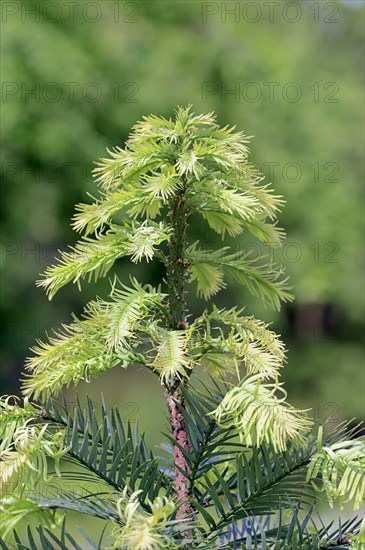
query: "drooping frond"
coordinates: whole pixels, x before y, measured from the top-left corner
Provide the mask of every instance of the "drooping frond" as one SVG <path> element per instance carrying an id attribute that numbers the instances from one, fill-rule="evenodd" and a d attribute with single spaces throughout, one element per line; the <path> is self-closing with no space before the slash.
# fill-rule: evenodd
<path id="1" fill-rule="evenodd" d="M 9 534 L 15 529 L 27 523 L 31 520 L 44 527 L 54 529 L 59 522 L 59 518 L 55 509 L 40 506 L 38 503 L 28 498 L 28 499 L 11 496 L 0 500 L 0 511 L 1 517 L 0 532 L 0 536 L 7 540 Z"/>
<path id="2" fill-rule="evenodd" d="M 152 308 L 157 305 L 162 303 L 166 295 L 157 291 L 152 288 L 143 288 L 136 280 L 132 279 L 133 288 L 121 284 L 117 287 L 114 283 L 111 294 L 112 302 L 107 302 L 99 301 L 100 306 L 107 314 L 107 320 L 108 328 L 106 337 L 108 345 L 112 348 L 117 348 L 123 346 L 128 346 L 128 341 L 134 337 L 134 329 L 147 315 L 152 313 Z"/>
<path id="3" fill-rule="evenodd" d="M 202 262 L 191 265 L 190 269 L 191 279 L 190 277 L 191 282 L 196 281 L 197 283 L 197 293 L 199 297 L 203 297 L 206 301 L 213 295 L 217 294 L 221 290 L 226 287 L 226 285 L 223 280 L 224 275 L 222 269 L 219 267 L 214 266 L 207 263 Z"/>
<path id="4" fill-rule="evenodd" d="M 147 513 L 140 509 L 140 504 L 138 498 L 140 492 L 138 491 L 127 497 L 125 496 L 119 499 L 117 504 L 120 517 L 123 527 L 118 527 L 113 531 L 116 539 L 113 548 L 119 548 L 123 547 L 127 550 L 153 550 L 157 548 L 178 549 L 180 546 L 166 532 L 169 521 L 176 508 L 174 502 L 164 497 L 157 497 L 153 502 L 149 502 L 151 511 Z"/>
<path id="5" fill-rule="evenodd" d="M 80 284 L 80 280 L 89 275 L 89 281 L 93 275 L 95 279 L 106 275 L 117 259 L 127 255 L 131 256 L 131 260 L 135 262 L 139 261 L 144 257 L 149 260 L 153 257 L 156 245 L 169 238 L 169 230 L 163 223 L 150 225 L 145 222 L 141 224 L 123 227 L 114 225 L 104 234 L 97 235 L 95 239 L 85 237 L 77 243 L 75 247 L 71 247 L 70 252 L 62 252 L 57 264 L 47 269 L 43 278 L 37 284 L 46 288 L 50 300 L 60 288 L 71 281 Z"/>
<path id="6" fill-rule="evenodd" d="M 168 330 L 158 327 L 156 329 L 152 328 L 152 335 L 155 340 L 156 351 L 151 362 L 151 366 L 158 374 L 163 384 L 167 383 L 171 383 L 174 379 L 186 377 L 188 371 L 191 367 L 186 351 L 186 335 L 181 331 Z"/>
<path id="7" fill-rule="evenodd" d="M 239 219 L 228 213 L 217 210 L 215 210 L 204 207 L 200 211 L 200 213 L 205 220 L 207 221 L 209 226 L 223 237 L 224 239 L 226 231 L 230 236 L 234 237 L 241 234 L 243 232 L 244 228 L 242 220 Z"/>
<path id="8" fill-rule="evenodd" d="M 28 398 L 24 400 L 23 406 L 20 405 L 19 398 L 12 396 L 5 396 L 0 398 L 0 452 L 9 446 L 16 430 L 37 415 L 37 410 L 29 403 Z"/>
<path id="9" fill-rule="evenodd" d="M 129 240 L 124 229 L 115 227 L 103 234 L 98 236 L 94 239 L 86 237 L 77 243 L 75 247 L 71 247 L 69 252 L 61 252 L 61 256 L 56 265 L 47 268 L 44 274 L 44 278 L 38 281 L 37 285 L 46 288 L 50 300 L 60 288 L 70 282 L 79 283 L 88 274 L 90 279 L 93 274 L 95 279 L 105 276 L 114 263 L 117 259 L 127 255 L 127 246 Z"/>
<path id="10" fill-rule="evenodd" d="M 236 166 L 233 172 L 224 175 L 224 179 L 227 185 L 228 185 L 243 192 L 251 193 L 259 202 L 261 206 L 263 216 L 268 218 L 274 221 L 276 217 L 285 203 L 281 195 L 276 195 L 270 185 L 271 184 L 262 184 L 264 178 L 256 168 L 247 163 L 239 164 L 241 165 Z"/>
<path id="11" fill-rule="evenodd" d="M 77 384 L 81 380 L 90 380 L 90 377 L 97 377 L 103 372 L 117 365 L 121 361 L 113 351 L 105 345 L 107 326 L 105 316 L 95 301 L 86 311 L 86 317 L 83 321 L 76 318 L 71 324 L 62 326 L 62 330 L 53 334 L 46 343 L 39 341 L 37 346 L 32 349 L 35 355 L 27 359 L 26 366 L 27 373 L 23 380 L 23 394 L 27 396 L 32 395 L 36 398 L 47 396 L 52 392 L 56 394 L 64 387 L 72 383 Z"/>
<path id="12" fill-rule="evenodd" d="M 218 309 L 214 304 L 211 312 L 205 312 L 202 318 L 203 323 L 211 323 L 225 326 L 229 329 L 239 334 L 240 338 L 246 341 L 256 341 L 260 347 L 269 352 L 284 360 L 285 356 L 285 344 L 280 340 L 280 336 L 270 329 L 270 325 L 251 316 L 246 316 L 242 315 L 244 309 L 238 310 L 234 308 L 228 310 L 224 309 Z M 200 324 L 199 319 L 196 323 Z"/>
<path id="13" fill-rule="evenodd" d="M 286 449 L 288 439 L 298 445 L 305 445 L 305 434 L 313 423 L 303 416 L 304 411 L 300 411 L 286 403 L 285 398 L 285 393 L 279 384 L 268 384 L 263 382 L 263 374 L 249 376 L 238 386 L 231 389 L 226 395 L 212 414 L 218 423 L 234 427 L 242 440 L 249 446 L 258 447 L 263 443 L 272 444 L 277 453 Z M 279 398 L 277 394 L 280 389 L 284 396 Z"/>
<path id="14" fill-rule="evenodd" d="M 244 285 L 252 294 L 259 296 L 265 300 L 268 304 L 276 309 L 280 309 L 280 305 L 281 301 L 290 301 L 294 298 L 290 293 L 290 288 L 287 284 L 287 278 L 282 277 L 284 272 L 282 268 L 270 262 L 264 264 L 265 256 L 255 260 L 251 259 L 249 254 L 244 252 L 229 253 L 229 247 L 225 247 L 217 250 L 199 250 L 196 243 L 188 248 L 187 255 L 192 262 L 192 266 L 197 266 L 201 264 L 208 264 L 212 266 L 217 270 L 222 271 L 240 284 Z M 209 284 L 205 282 L 205 288 L 209 289 Z M 201 284 L 204 284 L 203 279 Z"/>
<path id="15" fill-rule="evenodd" d="M 281 246 L 286 234 L 284 230 L 276 225 L 276 223 L 266 223 L 258 219 L 244 222 L 244 226 L 250 231 L 252 235 L 267 244 L 273 247 Z"/>
<path id="16" fill-rule="evenodd" d="M 79 232 L 83 232 L 87 235 L 103 228 L 105 224 L 109 223 L 113 215 L 126 206 L 129 205 L 138 198 L 139 192 L 138 188 L 130 185 L 126 188 L 112 192 L 104 193 L 100 199 L 94 199 L 94 204 L 81 203 L 76 206 L 76 213 L 73 218 L 72 227 Z"/>
<path id="17" fill-rule="evenodd" d="M 282 358 L 265 351 L 254 342 L 248 342 L 242 350 L 243 354 L 243 359 L 249 373 L 257 374 L 258 373 L 268 376 L 273 376 L 273 374 L 278 372 L 279 368 L 282 367 Z"/>
<path id="18" fill-rule="evenodd" d="M 60 475 L 59 466 L 59 460 L 67 451 L 63 442 L 64 435 L 62 432 L 58 432 L 51 436 L 47 433 L 48 427 L 47 423 L 41 428 L 37 426 L 29 426 L 26 424 L 15 431 L 11 445 L 6 449 L 2 450 L 0 454 L 0 491 L 1 495 L 11 494 L 17 490 L 21 491 L 28 490 L 38 481 L 42 479 L 46 480 L 48 475 L 47 456 L 53 459 L 57 475 Z"/>
<path id="19" fill-rule="evenodd" d="M 209 369 L 211 373 L 215 371 L 218 377 L 224 379 L 227 374 L 238 373 L 239 367 L 244 365 L 247 373 L 260 374 L 267 378 L 276 379 L 285 360 L 285 348 L 278 336 L 264 323 L 251 317 L 243 316 L 237 309 L 223 310 L 214 307 L 210 314 L 206 311 L 193 322 L 189 330 L 191 337 L 189 344 L 189 355 L 193 357 L 195 364 L 200 363 Z"/>
<path id="20" fill-rule="evenodd" d="M 354 509 L 358 509 L 363 505 L 365 497 L 365 438 L 340 441 L 329 446 L 322 446 L 322 428 L 320 428 L 319 434 L 318 449 L 317 453 L 312 457 L 307 476 L 307 481 L 311 480 L 316 489 L 326 494 L 329 503 L 332 507 L 334 499 L 338 500 L 342 503 L 347 502 L 352 502 Z M 315 481 L 320 477 L 321 482 Z"/>
<path id="21" fill-rule="evenodd" d="M 278 229 L 274 223 L 266 223 L 265 218 L 275 220 L 276 214 L 283 203 L 280 197 L 274 195 L 267 185 L 262 186 L 258 185 L 262 178 L 253 178 L 246 166 L 245 171 L 239 168 L 225 173 L 216 173 L 212 172 L 194 186 L 194 198 L 198 211 L 207 221 L 210 226 L 224 237 L 225 231 L 234 236 L 243 232 L 244 227 L 249 229 L 252 234 L 260 239 L 273 245 L 280 244 L 282 237 L 282 230 Z"/>
<path id="22" fill-rule="evenodd" d="M 135 333 L 144 326 L 145 319 L 149 314 L 152 320 L 156 307 L 162 305 L 165 295 L 149 287 L 142 287 L 136 280 L 132 279 L 132 288 L 114 283 L 111 294 L 111 302 L 98 299 L 88 304 L 81 320 L 75 317 L 71 324 L 62 326 L 62 330 L 53 334 L 46 343 L 39 341 L 37 346 L 32 349 L 35 355 L 27 359 L 26 368 L 28 372 L 23 381 L 23 393 L 27 396 L 32 395 L 36 398 L 48 395 L 51 391 L 56 394 L 64 387 L 72 383 L 76 385 L 82 380 L 89 380 L 118 365 L 125 368 L 136 362 L 146 363 L 141 351 L 143 344 L 142 333 L 139 340 L 135 340 Z"/>

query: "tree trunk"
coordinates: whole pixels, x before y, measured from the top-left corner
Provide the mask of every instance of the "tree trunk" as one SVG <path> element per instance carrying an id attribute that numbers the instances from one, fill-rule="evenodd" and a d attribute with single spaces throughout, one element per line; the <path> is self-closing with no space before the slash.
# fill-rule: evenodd
<path id="1" fill-rule="evenodd" d="M 185 257 L 187 220 L 188 212 L 185 200 L 186 180 L 180 192 L 171 200 L 169 216 L 173 231 L 170 242 L 170 249 L 167 264 L 167 280 L 169 300 L 169 306 L 171 317 L 171 330 L 185 330 L 189 327 L 186 319 L 185 284 L 187 280 L 189 263 Z M 180 388 L 181 384 L 179 380 L 175 380 L 167 389 L 166 398 L 173 438 L 178 444 L 173 449 L 175 466 L 175 487 L 177 496 L 179 500 L 179 507 L 175 518 L 183 520 L 193 516 L 193 509 L 191 503 L 192 492 L 189 488 L 189 480 L 179 469 L 189 473 L 189 466 L 179 446 L 189 452 L 190 448 L 184 417 L 178 407 L 184 407 L 184 400 Z M 184 531 L 184 537 L 192 537 L 191 531 Z"/>

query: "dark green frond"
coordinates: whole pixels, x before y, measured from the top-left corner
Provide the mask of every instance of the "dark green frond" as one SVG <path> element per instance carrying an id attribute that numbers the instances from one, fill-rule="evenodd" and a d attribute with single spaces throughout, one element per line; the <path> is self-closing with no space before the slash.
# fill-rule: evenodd
<path id="1" fill-rule="evenodd" d="M 252 550 L 324 550 L 329 548 L 339 550 L 348 550 L 354 546 L 350 543 L 355 539 L 353 533 L 358 531 L 360 522 L 357 518 L 343 522 L 339 521 L 336 526 L 334 520 L 326 527 L 322 522 L 322 527 L 317 526 L 319 517 L 315 517 L 313 506 L 307 513 L 302 511 L 300 506 L 291 506 L 291 517 L 288 521 L 288 515 L 283 508 L 279 508 L 277 517 L 254 516 L 243 520 L 232 526 L 219 537 L 221 544 L 220 548 L 226 548 Z"/>
<path id="2" fill-rule="evenodd" d="M 52 530 L 47 527 L 41 526 L 32 528 L 28 525 L 25 536 L 21 538 L 15 530 L 14 533 L 14 542 L 10 543 L 0 538 L 0 545 L 3 550 L 40 550 L 41 547 L 44 550 L 85 550 L 86 547 L 89 550 L 102 550 L 106 548 L 103 542 L 103 533 L 99 543 L 93 543 L 87 535 L 81 533 L 81 538 L 84 541 L 79 544 L 74 538 L 66 529 L 66 522 L 64 519 L 59 534 L 57 534 Z"/>
<path id="3" fill-rule="evenodd" d="M 73 414 L 69 411 L 65 400 L 61 406 L 50 399 L 45 408 L 47 416 L 52 421 L 65 427 L 65 443 L 69 449 L 67 455 L 77 464 L 90 472 L 90 480 L 97 479 L 113 489 L 118 491 L 127 487 L 129 491 L 142 491 L 139 498 L 142 503 L 147 499 L 154 500 L 162 491 L 167 495 L 172 488 L 168 479 L 159 468 L 156 460 L 146 446 L 144 439 L 130 423 L 125 426 L 116 407 L 109 412 L 103 403 L 101 420 L 97 419 L 97 414 L 90 400 L 85 411 L 77 401 Z"/>

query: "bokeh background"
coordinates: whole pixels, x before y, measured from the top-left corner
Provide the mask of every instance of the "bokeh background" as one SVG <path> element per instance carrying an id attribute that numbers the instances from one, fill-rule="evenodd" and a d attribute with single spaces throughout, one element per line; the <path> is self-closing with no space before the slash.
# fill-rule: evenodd
<path id="1" fill-rule="evenodd" d="M 364 4 L 362 0 L 348 1 L 169 1 L 123 1 L 33 2 L 2 1 L 1 53 L 2 57 L 2 171 L 4 191 L 2 202 L 2 306 L 1 393 L 19 393 L 18 382 L 29 347 L 60 323 L 70 321 L 70 312 L 80 313 L 84 304 L 96 294 L 107 295 L 108 281 L 83 286 L 83 293 L 68 285 L 50 302 L 34 282 L 60 249 L 77 240 L 69 225 L 75 203 L 87 200 L 86 193 L 96 193 L 91 173 L 94 161 L 105 155 L 106 147 L 122 146 L 132 125 L 146 113 L 171 116 L 176 105 L 193 104 L 195 112 L 216 111 L 220 124 L 234 124 L 251 137 L 251 159 L 288 201 L 280 220 L 288 235 L 287 243 L 275 258 L 285 263 L 297 300 L 279 313 L 264 309 L 260 302 L 234 286 L 216 296 L 219 306 L 245 306 L 247 312 L 271 322 L 287 343 L 289 354 L 284 376 L 291 401 L 312 408 L 319 422 L 364 417 L 363 310 L 363 120 L 363 52 Z M 162 392 L 155 379 L 137 368 L 126 372 L 116 369 L 90 385 L 80 385 L 80 392 L 100 401 L 101 390 L 109 402 L 119 404 L 124 418 L 141 423 L 150 444 L 157 444 L 165 413 Z M 132 271 L 143 282 L 159 282 L 162 274 L 154 265 L 142 264 Z M 122 260 L 115 266 L 119 277 L 127 282 L 131 266 Z M 192 313 L 199 313 L 206 304 L 192 296 L 189 303 Z"/>

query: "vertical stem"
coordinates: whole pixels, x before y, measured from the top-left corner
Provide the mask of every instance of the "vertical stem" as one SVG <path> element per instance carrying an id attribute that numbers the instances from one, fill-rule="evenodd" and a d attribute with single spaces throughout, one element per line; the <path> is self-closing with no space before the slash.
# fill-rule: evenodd
<path id="1" fill-rule="evenodd" d="M 170 202 L 170 209 L 169 213 L 170 221 L 173 231 L 170 241 L 170 247 L 167 265 L 167 278 L 170 313 L 173 320 L 171 329 L 175 330 L 177 329 L 182 330 L 186 328 L 186 316 L 185 285 L 187 277 L 187 271 L 188 263 L 185 257 L 187 223 L 188 211 L 185 200 L 186 182 L 180 191 Z"/>
<path id="2" fill-rule="evenodd" d="M 167 265 L 167 278 L 170 314 L 172 319 L 171 330 L 186 330 L 188 326 L 186 318 L 185 285 L 187 280 L 189 263 L 185 257 L 187 220 L 188 210 L 185 200 L 186 184 L 186 179 L 179 193 L 171 200 L 169 215 L 173 231 L 170 242 L 170 247 Z M 173 438 L 179 445 L 174 445 L 175 476 L 175 488 L 180 504 L 176 517 L 179 521 L 192 517 L 193 511 L 191 503 L 192 492 L 190 488 L 188 479 L 180 470 L 189 473 L 189 466 L 179 446 L 189 452 L 190 447 L 184 418 L 179 407 L 184 407 L 184 401 L 181 391 L 180 381 L 176 379 L 167 389 L 167 394 L 166 398 Z M 184 535 L 188 537 L 192 536 L 191 531 L 185 531 Z"/>

